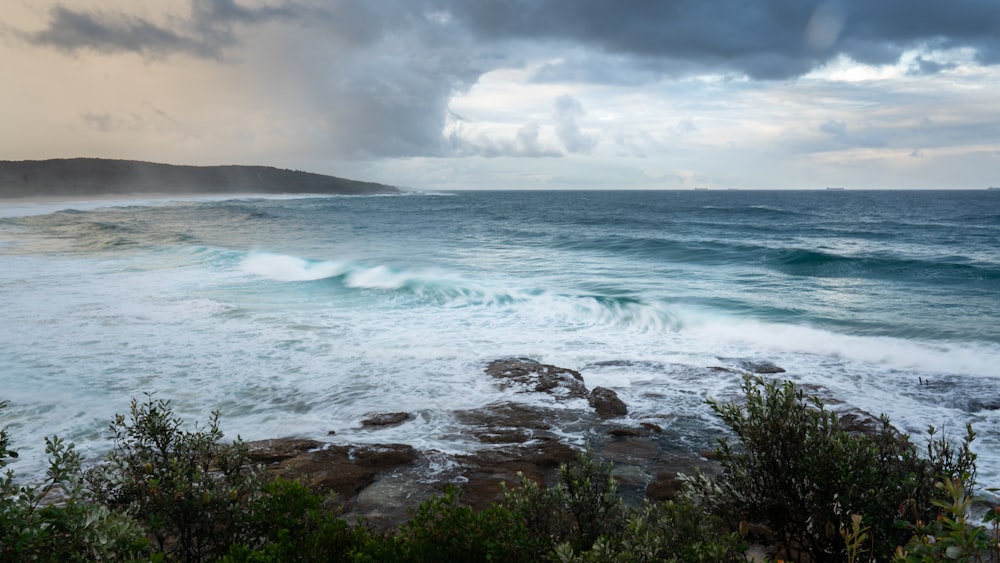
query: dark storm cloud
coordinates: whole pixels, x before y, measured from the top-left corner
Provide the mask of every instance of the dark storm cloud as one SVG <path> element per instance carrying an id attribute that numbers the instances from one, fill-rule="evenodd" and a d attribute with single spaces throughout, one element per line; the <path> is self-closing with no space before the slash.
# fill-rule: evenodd
<path id="1" fill-rule="evenodd" d="M 183 55 L 207 58 L 224 58 L 226 49 L 240 44 L 238 26 L 250 27 L 274 21 L 293 21 L 305 27 L 322 27 L 325 34 L 335 35 L 348 44 L 365 44 L 376 39 L 387 29 L 406 24 L 406 18 L 395 15 L 412 13 L 407 3 L 396 4 L 393 9 L 380 12 L 377 6 L 354 0 L 332 1 L 318 5 L 287 1 L 278 6 L 246 7 L 233 0 L 190 0 L 186 15 L 170 18 L 168 22 L 158 24 L 143 18 L 115 12 L 75 10 L 59 4 L 50 11 L 47 26 L 36 32 L 14 31 L 15 35 L 30 43 L 70 52 L 89 50 L 107 53 L 118 52 L 133 52 L 156 57 Z"/>
<path id="2" fill-rule="evenodd" d="M 14 30 L 15 35 L 30 43 L 66 51 L 132 52 L 156 59 L 181 55 L 236 63 L 247 54 L 242 48 L 258 43 L 267 24 L 281 21 L 294 39 L 282 41 L 273 62 L 250 61 L 248 71 L 271 77 L 274 103 L 284 103 L 282 91 L 307 92 L 296 100 L 304 106 L 288 109 L 317 117 L 313 134 L 322 135 L 331 154 L 360 157 L 467 154 L 554 156 L 559 152 L 539 144 L 537 125 L 526 125 L 514 140 L 458 143 L 443 135 L 450 99 L 472 87 L 486 71 L 535 64 L 534 81 L 640 85 L 675 76 L 726 74 L 764 80 L 788 79 L 801 75 L 842 54 L 867 63 L 891 63 L 909 48 L 974 48 L 976 60 L 986 64 L 1000 63 L 1000 3 L 996 0 L 633 0 L 622 2 L 599 0 L 288 0 L 252 8 L 235 0 L 190 0 L 183 10 L 162 21 L 114 12 L 78 10 L 61 5 L 51 10 L 46 26 L 37 31 Z M 576 125 L 582 110 L 567 101 L 553 113 L 553 124 L 567 152 L 587 153 L 595 143 Z M 866 135 L 841 135 L 834 129 L 822 132 L 840 142 L 870 142 Z M 949 65 L 922 58 L 917 72 L 932 73 L 947 69 Z M 97 112 L 85 120 L 96 128 L 113 125 Z"/>
<path id="3" fill-rule="evenodd" d="M 428 43 L 447 41 L 460 34 L 473 37 L 476 49 L 498 48 L 498 42 L 519 41 L 538 43 L 537 48 L 563 50 L 571 47 L 624 57 L 627 63 L 661 72 L 694 71 L 739 72 L 758 79 L 790 78 L 806 72 L 835 55 L 844 54 L 865 63 L 893 63 L 905 49 L 922 46 L 974 48 L 981 63 L 1000 62 L 1000 2 L 993 0 L 765 0 L 754 2 L 742 0 L 634 0 L 620 4 L 601 0 L 427 0 L 339 1 L 311 4 L 289 1 L 275 7 L 248 8 L 232 0 L 191 0 L 190 18 L 166 28 L 138 18 L 58 7 L 52 10 L 47 28 L 24 36 L 34 42 L 72 51 L 87 48 L 108 51 L 133 51 L 163 55 L 181 53 L 215 57 L 227 46 L 235 42 L 231 26 L 255 24 L 280 18 L 296 18 L 329 28 L 328 33 L 349 34 L 355 42 L 388 33 L 411 35 L 426 32 L 429 14 L 446 18 L 449 25 L 438 34 L 424 36 Z"/>
<path id="4" fill-rule="evenodd" d="M 220 58 L 226 48 L 237 43 L 233 30 L 234 24 L 255 24 L 278 18 L 291 18 L 297 14 L 286 8 L 268 8 L 250 9 L 239 6 L 232 0 L 191 0 L 189 19 L 173 22 L 172 26 L 158 25 L 142 18 L 117 13 L 78 11 L 57 5 L 50 12 L 47 28 L 35 32 L 18 32 L 21 38 L 33 44 L 52 47 L 65 51 L 91 50 L 104 53 L 123 52 L 134 52 L 153 57 L 161 57 L 178 54 L 186 54 L 199 57 Z"/>
<path id="5" fill-rule="evenodd" d="M 996 63 L 1000 57 L 1000 4 L 994 0 L 844 0 L 840 1 L 778 0 L 751 2 L 740 0 L 637 0 L 621 3 L 592 0 L 521 1 L 489 0 L 470 2 L 448 1 L 450 13 L 482 38 L 553 41 L 573 45 L 585 45 L 609 54 L 627 55 L 634 64 L 667 72 L 685 69 L 742 73 L 756 79 L 782 79 L 800 75 L 841 53 L 865 63 L 888 63 L 896 60 L 905 49 L 923 46 L 975 48 L 979 62 Z"/>
<path id="6" fill-rule="evenodd" d="M 210 51 L 205 44 L 196 39 L 137 18 L 122 15 L 80 12 L 57 6 L 51 12 L 47 28 L 34 33 L 20 33 L 22 37 L 32 43 L 52 47 L 66 51 L 89 49 L 101 52 L 115 52 L 128 51 L 151 55 L 163 55 L 183 52 L 204 55 Z"/>

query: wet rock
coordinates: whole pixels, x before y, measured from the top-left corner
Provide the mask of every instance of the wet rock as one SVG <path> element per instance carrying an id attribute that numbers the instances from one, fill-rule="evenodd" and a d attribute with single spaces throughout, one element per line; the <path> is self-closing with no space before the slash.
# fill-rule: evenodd
<path id="1" fill-rule="evenodd" d="M 769 361 L 742 361 L 740 364 L 742 368 L 753 373 L 760 374 L 769 374 L 786 373 L 785 369 L 780 367 Z"/>
<path id="2" fill-rule="evenodd" d="M 993 399 L 973 399 L 969 401 L 967 411 L 973 413 L 983 411 L 993 411 L 1000 410 L 1000 398 L 995 398 Z"/>
<path id="3" fill-rule="evenodd" d="M 561 399 L 582 398 L 587 398 L 587 391 L 580 373 L 574 370 L 541 363 L 527 358 L 513 358 L 492 361 L 485 367 L 485 372 L 489 375 L 500 380 L 503 387 L 516 387 L 525 392 L 544 392 Z"/>
<path id="4" fill-rule="evenodd" d="M 613 428 L 608 431 L 608 435 L 615 437 L 639 437 L 643 435 L 643 433 L 641 430 L 633 428 Z"/>
<path id="5" fill-rule="evenodd" d="M 664 432 L 663 428 L 659 425 L 654 423 L 648 422 L 643 422 L 639 424 L 648 430 L 652 433 L 661 434 Z"/>
<path id="6" fill-rule="evenodd" d="M 646 486 L 645 495 L 649 500 L 656 502 L 676 499 L 683 487 L 683 483 L 676 473 L 672 474 L 660 474 L 651 482 Z"/>
<path id="7" fill-rule="evenodd" d="M 520 484 L 522 476 L 541 485 L 554 485 L 557 478 L 558 467 L 562 464 L 570 463 L 577 458 L 579 450 L 553 439 L 542 439 L 526 444 L 482 451 L 471 454 L 455 456 L 463 470 L 462 475 L 466 482 L 461 487 L 463 491 L 462 502 L 476 509 L 483 509 L 502 498 L 503 485 L 512 489 Z"/>
<path id="8" fill-rule="evenodd" d="M 589 403 L 601 418 L 609 418 L 626 415 L 628 411 L 627 407 L 624 402 L 620 400 L 615 391 L 602 387 L 596 387 L 590 394 L 589 399 Z"/>
<path id="9" fill-rule="evenodd" d="M 282 461 L 321 447 L 322 443 L 315 440 L 294 438 L 280 438 L 247 442 L 248 453 L 251 461 L 264 464 Z"/>
<path id="10" fill-rule="evenodd" d="M 634 465 L 647 465 L 658 458 L 660 450 L 657 442 L 646 437 L 624 436 L 615 438 L 600 444 L 595 445 L 595 451 L 600 457 L 613 462 L 617 465 L 621 464 Z"/>
<path id="11" fill-rule="evenodd" d="M 464 425 L 475 427 L 481 427 L 496 431 L 509 428 L 536 430 L 549 430 L 552 426 L 552 421 L 557 419 L 560 413 L 552 409 L 531 406 L 505 402 L 491 405 L 478 409 L 465 411 L 457 411 L 455 415 L 458 421 Z"/>
<path id="12" fill-rule="evenodd" d="M 372 416 L 361 421 L 361 426 L 366 428 L 392 426 L 400 424 L 410 419 L 411 415 L 405 412 L 395 412 L 393 413 L 379 413 Z"/>
<path id="13" fill-rule="evenodd" d="M 553 422 L 558 420 L 559 413 L 551 409 L 508 403 L 501 403 L 474 410 L 455 412 L 456 419 L 462 424 L 470 428 L 469 432 L 481 442 L 491 444 L 509 444 L 524 443 L 535 438 L 550 438 L 555 436 L 551 431 Z"/>
<path id="14" fill-rule="evenodd" d="M 322 449 L 306 452 L 284 460 L 271 469 L 287 478 L 300 478 L 312 486 L 336 492 L 344 501 L 349 501 L 360 491 L 371 483 L 379 474 L 396 468 L 414 463 L 419 457 L 417 452 L 412 446 L 401 444 L 390 444 L 373 446 L 352 446 L 330 445 Z"/>
<path id="15" fill-rule="evenodd" d="M 865 435 L 872 436 L 878 433 L 882 428 L 882 423 L 880 418 L 869 413 L 859 410 L 854 410 L 838 415 L 838 422 L 840 429 L 854 435 Z"/>

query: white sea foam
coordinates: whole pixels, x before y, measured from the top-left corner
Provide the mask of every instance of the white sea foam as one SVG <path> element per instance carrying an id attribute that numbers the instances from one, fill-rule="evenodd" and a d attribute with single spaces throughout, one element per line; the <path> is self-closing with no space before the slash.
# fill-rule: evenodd
<path id="1" fill-rule="evenodd" d="M 334 261 L 312 262 L 292 256 L 256 253 L 247 257 L 242 261 L 241 266 L 244 271 L 278 281 L 313 281 L 338 276 L 346 272 L 348 268 L 346 264 Z"/>

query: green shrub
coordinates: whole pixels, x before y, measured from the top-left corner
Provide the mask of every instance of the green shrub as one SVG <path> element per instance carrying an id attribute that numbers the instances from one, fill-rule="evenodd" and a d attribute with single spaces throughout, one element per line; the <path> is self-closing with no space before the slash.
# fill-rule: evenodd
<path id="1" fill-rule="evenodd" d="M 559 480 L 553 487 L 542 488 L 533 482 L 522 477 L 521 487 L 507 492 L 502 505 L 510 510 L 536 543 L 533 547 L 543 553 L 548 552 L 557 545 L 567 542 L 574 551 L 588 551 L 601 536 L 614 537 L 619 535 L 625 527 L 626 511 L 617 489 L 617 483 L 611 474 L 612 468 L 610 464 L 597 462 L 590 451 L 586 450 L 580 453 L 575 463 L 560 465 Z"/>
<path id="2" fill-rule="evenodd" d="M 397 534 L 388 541 L 378 559 L 412 562 L 416 563 L 446 561 L 458 562 L 503 561 L 535 561 L 531 553 L 530 540 L 524 528 L 509 509 L 496 504 L 482 511 L 476 511 L 459 503 L 461 496 L 459 489 L 449 486 L 443 496 L 437 496 L 419 506 L 410 521 L 401 526 Z"/>
<path id="3" fill-rule="evenodd" d="M 349 560 L 353 554 L 362 553 L 374 540 L 363 526 L 352 527 L 326 506 L 326 498 L 314 492 L 302 483 L 283 479 L 279 477 L 263 486 L 262 494 L 249 505 L 249 541 L 231 547 L 228 554 L 221 559 L 225 563 L 248 562 L 303 562 L 341 560 Z"/>
<path id="4" fill-rule="evenodd" d="M 140 528 L 132 519 L 105 506 L 91 502 L 83 486 L 79 455 L 72 446 L 57 437 L 45 438 L 49 465 L 45 481 L 39 486 L 24 486 L 16 484 L 14 473 L 8 469 L 0 479 L 0 561 L 121 561 L 133 559 L 144 545 Z M 9 448 L 9 437 L 5 428 L 0 428 L 0 467 L 5 467 L 7 458 L 17 457 Z M 0 412 L 7 404 L 0 402 Z"/>
<path id="5" fill-rule="evenodd" d="M 562 563 L 603 563 L 607 562 L 638 563 L 715 563 L 745 561 L 745 547 L 737 533 L 723 533 L 724 527 L 721 521 L 690 501 L 680 500 L 646 504 L 641 510 L 630 512 L 626 526 L 620 536 L 601 536 L 590 549 L 576 554 L 567 542 L 556 547 L 554 559 Z"/>
<path id="6" fill-rule="evenodd" d="M 944 493 L 943 497 L 932 501 L 941 511 L 937 518 L 929 522 L 919 521 L 914 524 L 901 523 L 901 527 L 913 533 L 912 539 L 903 547 L 897 548 L 892 561 L 898 563 L 928 563 L 945 560 L 980 563 L 997 561 L 1000 554 L 1000 546 L 994 532 L 993 537 L 985 527 L 973 524 L 969 520 L 969 512 L 974 498 L 968 493 L 966 484 L 959 478 L 942 480 L 936 486 Z M 994 508 L 987 514 L 986 521 L 996 520 L 997 512 Z"/>
<path id="7" fill-rule="evenodd" d="M 949 478 L 974 474 L 975 457 L 968 446 L 975 437 L 970 428 L 961 446 L 956 448 L 945 437 L 935 438 L 933 431 L 927 449 L 928 458 L 922 458 L 907 437 L 895 431 L 884 416 L 880 428 L 870 435 L 853 435 L 841 429 L 836 414 L 825 410 L 819 398 L 807 397 L 790 382 L 766 382 L 759 377 L 746 376 L 742 388 L 747 398 L 744 404 L 709 401 L 711 408 L 734 432 L 739 442 L 734 446 L 722 438 L 717 451 L 723 471 L 708 490 L 703 489 L 733 525 L 742 520 L 762 523 L 774 533 L 770 540 L 782 547 L 786 556 L 797 559 L 803 553 L 815 562 L 842 561 L 845 554 L 845 538 L 839 531 L 850 529 L 852 515 L 862 515 L 865 532 L 871 539 L 871 556 L 880 561 L 890 559 L 894 547 L 908 541 L 907 532 L 894 525 L 900 515 L 913 521 L 933 519 L 941 510 L 932 502 L 936 495 L 934 485 L 939 476 Z"/>
<path id="8" fill-rule="evenodd" d="M 86 477 L 97 498 L 110 507 L 126 511 L 142 523 L 152 540 L 154 549 L 170 557 L 188 561 L 212 560 L 226 553 L 232 543 L 242 543 L 249 534 L 249 505 L 261 491 L 257 472 L 249 468 L 246 447 L 239 439 L 232 444 L 221 444 L 223 434 L 218 427 L 219 413 L 213 412 L 207 428 L 195 427 L 194 431 L 181 430 L 183 421 L 173 414 L 168 401 L 147 397 L 143 403 L 133 399 L 128 417 L 117 415 L 110 427 L 115 447 L 103 464 L 89 471 Z"/>

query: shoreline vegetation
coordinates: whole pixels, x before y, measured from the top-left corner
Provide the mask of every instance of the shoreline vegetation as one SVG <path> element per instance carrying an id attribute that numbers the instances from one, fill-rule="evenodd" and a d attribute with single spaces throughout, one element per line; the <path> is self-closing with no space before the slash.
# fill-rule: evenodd
<path id="1" fill-rule="evenodd" d="M 221 166 L 197 166 L 164 164 L 138 161 L 89 158 L 74 158 L 31 161 L 0 161 L 0 198 L 67 197 L 146 194 L 153 195 L 285 194 L 364 195 L 401 193 L 397 188 L 382 184 L 353 180 L 313 173 L 262 166 L 225 165 Z"/>
<path id="2" fill-rule="evenodd" d="M 609 437 L 580 450 L 547 438 L 544 425 L 558 424 L 549 412 L 502 405 L 465 415 L 481 427 L 477 438 L 503 446 L 447 460 L 405 445 L 337 446 L 306 440 L 224 441 L 218 411 L 203 425 L 189 426 L 173 414 L 169 401 L 148 395 L 110 423 L 111 449 L 102 462 L 85 470 L 73 446 L 54 436 L 45 440 L 50 467 L 43 484 L 18 485 L 11 470 L 0 478 L 0 560 L 5 561 L 461 561 L 656 562 L 795 561 L 800 563 L 865 562 L 998 561 L 1000 509 L 994 497 L 977 497 L 973 429 L 957 441 L 930 428 L 923 446 L 896 430 L 886 417 L 852 421 L 826 409 L 821 400 L 776 377 L 779 367 L 757 374 L 741 373 L 743 398 L 732 402 L 707 401 L 708 407 L 731 431 L 718 442 L 710 462 L 674 464 L 669 480 L 645 484 L 644 499 L 628 496 L 633 478 L 613 461 L 635 455 L 656 427 L 633 432 L 613 425 L 628 409 L 608 388 L 586 389 L 578 372 L 521 358 L 493 361 L 485 370 L 500 384 L 564 399 L 586 398 L 594 412 L 587 416 Z M 0 402 L 0 467 L 16 455 L 2 421 L 3 406 Z M 407 413 L 381 413 L 366 421 L 375 426 L 405 422 Z"/>

